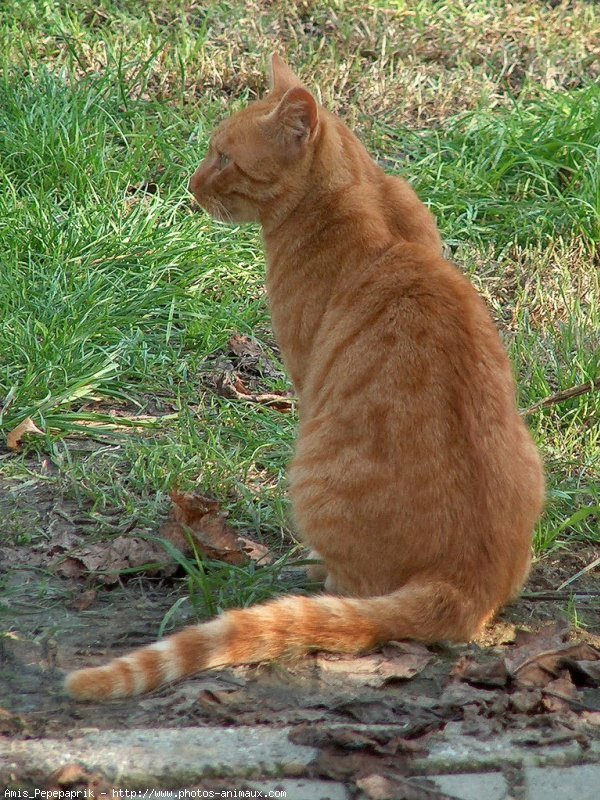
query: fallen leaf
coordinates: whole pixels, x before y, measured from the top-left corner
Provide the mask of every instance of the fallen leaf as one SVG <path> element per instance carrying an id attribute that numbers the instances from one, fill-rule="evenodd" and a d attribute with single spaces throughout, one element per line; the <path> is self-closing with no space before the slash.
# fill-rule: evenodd
<path id="1" fill-rule="evenodd" d="M 412 778 L 407 779 L 397 775 L 371 774 L 363 778 L 359 778 L 356 782 L 357 787 L 363 791 L 369 800 L 418 800 L 454 800 L 453 798 L 439 791 L 433 786 L 427 786 L 428 780 L 421 778 L 416 780 Z"/>
<path id="2" fill-rule="evenodd" d="M 219 502 L 198 492 L 184 493 L 173 491 L 170 496 L 173 503 L 171 510 L 171 519 L 160 528 L 160 535 L 173 543 L 184 553 L 191 553 L 195 547 L 205 558 L 223 561 L 230 564 L 239 565 L 252 561 L 267 563 L 271 560 L 266 547 L 249 539 L 239 536 L 226 521 L 226 516 L 221 509 Z"/>
<path id="3" fill-rule="evenodd" d="M 561 712 L 569 710 L 571 707 L 569 700 L 576 700 L 578 694 L 577 689 L 569 677 L 561 677 L 547 684 L 542 691 L 543 693 L 543 704 L 545 709 L 550 712 Z"/>
<path id="4" fill-rule="evenodd" d="M 216 391 L 222 396 L 232 399 L 241 400 L 266 406 L 274 410 L 285 413 L 290 411 L 296 402 L 294 398 L 288 394 L 268 393 L 255 393 L 250 391 L 238 375 L 231 371 L 225 371 L 218 378 L 216 384 Z"/>
<path id="5" fill-rule="evenodd" d="M 357 699 L 348 701 L 345 700 L 337 704 L 332 707 L 334 711 L 349 717 L 354 721 L 364 724 L 398 724 L 399 718 L 403 715 L 396 710 L 388 698 L 384 698 L 378 701 Z"/>
<path id="6" fill-rule="evenodd" d="M 538 689 L 552 691 L 550 687 L 560 680 L 565 682 L 561 687 L 574 686 L 560 700 L 575 699 L 576 693 L 575 684 L 596 686 L 600 684 L 600 650 L 587 643 L 564 642 L 570 630 L 563 623 L 548 626 L 537 633 L 519 632 L 516 638 L 516 645 L 507 649 L 507 655 L 486 664 L 479 664 L 471 657 L 461 659 L 455 667 L 452 675 L 475 686 L 503 687 L 510 685 L 518 689 Z M 560 703 L 544 702 L 549 710 L 556 710 Z"/>
<path id="7" fill-rule="evenodd" d="M 243 564 L 248 560 L 239 543 L 237 534 L 227 523 L 218 501 L 196 492 L 187 494 L 173 491 L 170 496 L 173 503 L 171 510 L 172 519 L 160 528 L 160 535 L 170 540 L 183 552 L 192 551 L 188 537 L 192 539 L 194 547 L 203 555 L 210 559 L 218 560 L 237 565 Z"/>
<path id="8" fill-rule="evenodd" d="M 266 546 L 245 537 L 238 536 L 238 541 L 244 553 L 248 556 L 250 560 L 262 564 L 270 564 L 274 560 Z"/>
<path id="9" fill-rule="evenodd" d="M 313 727 L 309 725 L 299 725 L 290 735 L 290 739 L 296 743 L 322 748 L 334 748 L 340 751 L 350 752 L 355 751 L 364 751 L 382 755 L 421 754 L 426 752 L 422 744 L 416 741 L 407 739 L 401 736 L 393 729 L 376 726 L 371 727 L 365 726 L 358 727 L 341 725 Z"/>
<path id="10" fill-rule="evenodd" d="M 516 630 L 513 646 L 507 649 L 508 659 L 512 664 L 515 660 L 522 661 L 529 656 L 547 650 L 551 650 L 564 644 L 569 638 L 571 627 L 569 621 L 561 620 L 547 625 L 536 631 L 528 631 L 521 629 Z"/>
<path id="11" fill-rule="evenodd" d="M 248 336 L 235 332 L 229 340 L 228 344 L 231 351 L 236 355 L 240 357 L 248 357 L 259 360 L 264 355 L 262 349 L 259 344 Z"/>
<path id="12" fill-rule="evenodd" d="M 29 434 L 44 435 L 44 432 L 39 429 L 34 423 L 30 417 L 28 417 L 7 434 L 7 445 L 10 450 L 18 450 L 19 446 L 25 435 Z"/>
<path id="13" fill-rule="evenodd" d="M 315 659 L 321 673 L 333 675 L 343 673 L 351 676 L 353 681 L 377 688 L 395 680 L 410 680 L 423 670 L 432 657 L 431 653 L 425 649 L 422 651 L 404 652 L 398 642 L 384 646 L 380 652 L 357 657 L 350 657 L 327 654 L 319 654 Z"/>
<path id="14" fill-rule="evenodd" d="M 97 593 L 96 589 L 92 588 L 80 594 L 74 602 L 69 606 L 72 608 L 79 611 L 83 611 L 89 609 L 95 602 L 97 598 Z"/>
<path id="15" fill-rule="evenodd" d="M 379 673 L 382 677 L 384 684 L 396 680 L 410 680 L 421 672 L 432 659 L 432 653 L 423 645 L 416 643 L 390 642 L 381 649 L 384 660 L 379 669 Z"/>
<path id="16" fill-rule="evenodd" d="M 457 663 L 452 671 L 452 675 L 475 686 L 492 687 L 503 687 L 507 685 L 510 679 L 510 675 L 504 658 L 497 659 L 490 663 L 480 664 L 471 657 L 467 656 L 460 659 Z"/>
<path id="17" fill-rule="evenodd" d="M 81 578 L 86 573 L 86 569 L 82 561 L 75 557 L 69 556 L 54 563 L 53 570 L 56 574 L 68 579 L 75 578 Z"/>
<path id="18" fill-rule="evenodd" d="M 54 771 L 48 778 L 48 782 L 45 787 L 47 791 L 57 793 L 50 796 L 86 796 L 93 797 L 108 796 L 117 788 L 113 784 L 109 784 L 101 774 L 89 772 L 79 764 L 69 763 Z"/>
<path id="19" fill-rule="evenodd" d="M 573 676 L 575 681 L 578 685 L 596 686 L 600 686 L 600 660 L 587 660 L 583 659 L 575 661 L 568 657 L 565 663 L 570 672 Z"/>
<path id="20" fill-rule="evenodd" d="M 255 340 L 249 337 L 235 332 L 229 341 L 229 349 L 238 359 L 237 366 L 240 371 L 250 376 L 284 377 L 284 372 L 268 358 L 260 344 Z"/>
<path id="21" fill-rule="evenodd" d="M 451 708 L 462 708 L 474 704 L 479 706 L 491 703 L 498 694 L 490 689 L 485 689 L 463 683 L 451 682 L 444 690 L 440 696 L 439 701 L 440 706 Z"/>
<path id="22" fill-rule="evenodd" d="M 533 686 L 544 687 L 551 681 L 559 677 L 564 669 L 578 673 L 578 661 L 600 661 L 600 651 L 586 643 L 572 643 L 560 645 L 550 650 L 543 650 L 537 653 L 529 654 L 525 660 L 514 658 L 509 665 L 513 680 L 524 686 Z"/>
<path id="23" fill-rule="evenodd" d="M 110 585 L 118 582 L 120 575 L 124 570 L 137 569 L 150 566 L 154 572 L 160 572 L 164 575 L 173 575 L 178 567 L 170 562 L 164 550 L 159 544 L 136 537 L 120 536 L 106 542 L 102 542 L 72 551 L 66 559 L 62 559 L 55 565 L 55 570 L 66 577 L 79 577 L 84 573 L 89 573 L 102 583 Z"/>

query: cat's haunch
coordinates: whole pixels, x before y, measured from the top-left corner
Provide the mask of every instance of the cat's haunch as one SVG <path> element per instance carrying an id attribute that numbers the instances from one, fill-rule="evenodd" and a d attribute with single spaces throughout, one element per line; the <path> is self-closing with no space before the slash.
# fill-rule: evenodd
<path id="1" fill-rule="evenodd" d="M 327 571 L 327 595 L 312 597 L 287 596 L 263 605 L 232 611 L 97 668 L 78 670 L 67 677 L 68 692 L 85 700 L 134 695 L 207 668 L 266 660 L 314 649 L 357 653 L 392 639 L 467 641 L 522 585 L 529 570 L 532 530 L 543 505 L 544 481 L 539 454 L 517 410 L 511 366 L 485 305 L 460 270 L 443 258 L 435 219 L 404 180 L 384 174 L 343 122 L 326 111 L 279 57 L 273 56 L 270 93 L 220 124 L 212 137 L 208 153 L 189 183 L 198 204 L 220 220 L 261 223 L 267 260 L 266 283 L 276 337 L 299 399 L 300 426 L 290 474 L 290 492 L 298 535 L 320 555 Z"/>

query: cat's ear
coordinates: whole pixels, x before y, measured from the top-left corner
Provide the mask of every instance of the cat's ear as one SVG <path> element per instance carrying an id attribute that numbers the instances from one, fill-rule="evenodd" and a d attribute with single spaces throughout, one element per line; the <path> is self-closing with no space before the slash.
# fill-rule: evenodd
<path id="1" fill-rule="evenodd" d="M 308 90 L 301 86 L 295 86 L 286 92 L 270 116 L 272 120 L 277 126 L 279 134 L 294 144 L 303 144 L 313 140 L 317 132 L 319 124 L 319 115 L 317 102 Z"/>
<path id="2" fill-rule="evenodd" d="M 302 85 L 300 80 L 277 53 L 273 53 L 271 57 L 269 74 L 270 80 L 270 87 L 273 92 L 284 92 L 293 87 Z"/>

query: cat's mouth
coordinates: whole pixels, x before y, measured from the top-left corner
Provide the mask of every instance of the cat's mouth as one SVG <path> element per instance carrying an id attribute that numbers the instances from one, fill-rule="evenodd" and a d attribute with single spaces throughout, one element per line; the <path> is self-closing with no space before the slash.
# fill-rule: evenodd
<path id="1" fill-rule="evenodd" d="M 220 222 L 230 223 L 234 222 L 232 216 L 223 204 L 223 203 L 215 198 L 205 198 L 201 204 L 205 211 L 214 219 Z"/>
<path id="2" fill-rule="evenodd" d="M 204 212 L 208 213 L 214 220 L 221 222 L 230 223 L 233 221 L 230 213 L 221 202 L 214 198 L 203 197 L 200 201 L 194 194 L 191 204 L 192 210 L 199 213 Z"/>

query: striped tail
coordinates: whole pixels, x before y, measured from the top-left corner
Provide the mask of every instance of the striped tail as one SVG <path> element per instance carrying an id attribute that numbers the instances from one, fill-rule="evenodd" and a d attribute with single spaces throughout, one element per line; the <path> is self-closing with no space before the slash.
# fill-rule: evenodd
<path id="1" fill-rule="evenodd" d="M 206 669 L 273 660 L 286 655 L 296 655 L 312 650 L 359 653 L 390 640 L 408 638 L 423 641 L 449 640 L 464 641 L 470 639 L 489 613 L 474 613 L 473 604 L 446 583 L 418 583 L 414 581 L 390 595 L 372 598 L 345 598 L 327 595 L 314 597 L 293 596 L 283 597 L 263 605 L 228 611 L 211 621 L 189 627 L 165 639 L 116 659 L 101 667 L 77 670 L 66 675 L 65 688 L 72 697 L 83 700 L 100 700 L 138 695 Z"/>

